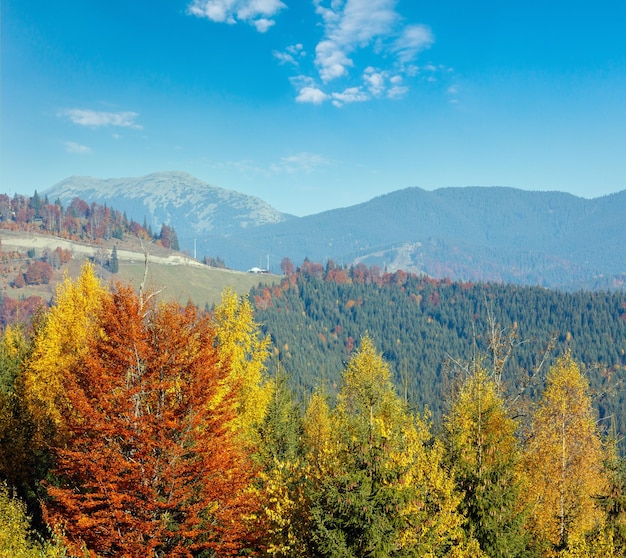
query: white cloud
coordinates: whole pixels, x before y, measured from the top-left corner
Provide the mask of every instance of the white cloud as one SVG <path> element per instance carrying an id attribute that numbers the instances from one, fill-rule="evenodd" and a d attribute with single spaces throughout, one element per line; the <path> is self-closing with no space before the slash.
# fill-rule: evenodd
<path id="1" fill-rule="evenodd" d="M 430 29 L 424 25 L 411 25 L 405 27 L 400 37 L 395 41 L 393 49 L 396 53 L 400 62 L 405 63 L 411 62 L 416 56 L 418 52 L 430 47 L 434 41 L 433 35 Z"/>
<path id="2" fill-rule="evenodd" d="M 347 75 L 348 69 L 355 64 L 349 55 L 359 48 L 366 48 L 376 37 L 384 37 L 390 34 L 399 18 L 394 8 L 395 0 L 349 0 L 343 1 L 331 0 L 329 5 L 323 0 L 314 0 L 316 11 L 323 19 L 325 31 L 324 38 L 316 47 L 316 63 L 322 81 L 327 82 Z"/>
<path id="3" fill-rule="evenodd" d="M 387 90 L 387 97 L 391 99 L 397 99 L 402 97 L 408 93 L 409 89 L 407 86 L 393 86 Z"/>
<path id="4" fill-rule="evenodd" d="M 83 154 L 89 154 L 93 151 L 89 146 L 82 145 L 72 141 L 66 141 L 65 144 L 65 149 L 68 153 L 85 155 Z"/>
<path id="5" fill-rule="evenodd" d="M 343 47 L 331 40 L 320 41 L 316 48 L 316 65 L 318 66 L 321 79 L 326 83 L 334 79 L 342 77 L 348 73 L 347 68 L 353 66 L 353 62 L 346 55 L 343 50 Z"/>
<path id="6" fill-rule="evenodd" d="M 275 172 L 285 172 L 291 174 L 302 172 L 311 173 L 321 166 L 328 165 L 329 161 L 317 154 L 306 152 L 302 152 L 281 158 L 279 163 L 271 164 L 271 170 Z"/>
<path id="7" fill-rule="evenodd" d="M 388 76 L 387 72 L 379 71 L 372 67 L 365 68 L 363 78 L 371 94 L 375 97 L 379 97 L 385 92 L 387 78 Z"/>
<path id="8" fill-rule="evenodd" d="M 329 98 L 328 95 L 318 88 L 309 86 L 304 86 L 306 87 L 301 88 L 297 97 L 296 98 L 296 102 L 303 103 L 321 104 Z"/>
<path id="9" fill-rule="evenodd" d="M 433 44 L 435 37 L 428 26 L 421 24 L 408 24 L 396 9 L 397 0 L 313 0 L 316 13 L 321 18 L 322 36 L 315 48 L 314 64 L 317 75 L 309 74 L 309 81 L 304 84 L 302 75 L 292 81 L 298 92 L 296 101 L 320 103 L 329 99 L 337 108 L 349 103 L 378 99 L 403 97 L 410 89 L 404 82 L 405 78 L 416 77 L 418 68 L 412 63 L 419 53 Z M 300 67 L 297 58 L 288 51 L 273 54 L 282 63 L 290 63 Z M 361 66 L 363 60 L 368 62 Z"/>
<path id="10" fill-rule="evenodd" d="M 340 107 L 345 104 L 357 102 L 363 102 L 369 100 L 370 97 L 364 92 L 361 87 L 351 87 L 346 89 L 340 93 L 332 93 L 333 105 Z"/>
<path id="11" fill-rule="evenodd" d="M 275 21 L 269 19 L 263 18 L 259 18 L 261 19 L 255 20 L 252 22 L 253 24 L 256 28 L 258 32 L 262 33 L 266 32 L 269 28 L 275 25 Z"/>
<path id="12" fill-rule="evenodd" d="M 188 13 L 197 17 L 206 18 L 214 22 L 234 24 L 238 21 L 242 21 L 254 25 L 258 32 L 264 33 L 275 24 L 274 18 L 286 5 L 280 0 L 192 0 L 188 7 Z"/>
<path id="13" fill-rule="evenodd" d="M 134 122 L 138 115 L 136 112 L 109 112 L 95 111 L 87 109 L 69 109 L 58 112 L 59 116 L 66 116 L 74 123 L 82 126 L 95 127 L 110 126 L 134 128 L 135 129 L 142 129 L 142 126 Z"/>
<path id="14" fill-rule="evenodd" d="M 286 48 L 284 52 L 277 51 L 273 51 L 273 56 L 282 64 L 288 63 L 297 66 L 299 65 L 299 58 L 306 56 L 306 52 L 305 52 L 301 43 L 297 43 L 299 44 L 292 45 Z"/>

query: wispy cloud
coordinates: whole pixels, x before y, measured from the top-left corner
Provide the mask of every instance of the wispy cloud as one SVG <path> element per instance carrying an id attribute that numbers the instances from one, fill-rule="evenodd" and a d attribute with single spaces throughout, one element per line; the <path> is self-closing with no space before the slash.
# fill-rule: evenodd
<path id="1" fill-rule="evenodd" d="M 143 127 L 135 122 L 138 114 L 134 112 L 105 112 L 86 109 L 74 109 L 63 110 L 58 113 L 59 116 L 68 118 L 75 124 L 90 127 L 99 127 L 110 126 L 140 129 Z"/>
<path id="2" fill-rule="evenodd" d="M 297 153 L 281 157 L 278 161 L 263 165 L 251 160 L 227 161 L 221 161 L 213 164 L 214 168 L 225 170 L 233 170 L 246 176 L 261 175 L 267 178 L 281 174 L 287 174 L 292 175 L 300 173 L 304 173 L 309 174 L 324 166 L 331 164 L 329 160 L 318 154 L 309 152 L 302 151 Z"/>
<path id="3" fill-rule="evenodd" d="M 301 172 L 310 173 L 322 166 L 328 165 L 329 161 L 323 157 L 317 154 L 306 152 L 301 152 L 296 154 L 283 157 L 280 159 L 279 163 L 275 163 L 270 166 L 270 169 L 275 172 L 285 172 L 291 174 L 295 174 Z"/>
<path id="4" fill-rule="evenodd" d="M 424 25 L 419 24 L 417 25 L 411 25 L 404 28 L 400 36 L 394 43 L 392 49 L 397 55 L 400 62 L 405 64 L 413 61 L 418 53 L 423 50 L 430 47 L 434 41 L 433 35 L 430 29 Z"/>
<path id="5" fill-rule="evenodd" d="M 357 102 L 363 102 L 369 100 L 369 95 L 360 87 L 350 87 L 339 93 L 332 93 L 333 105 L 340 107 L 345 104 Z"/>
<path id="6" fill-rule="evenodd" d="M 273 56 L 282 64 L 292 64 L 299 67 L 299 59 L 307 55 L 302 44 L 300 43 L 294 45 L 289 46 L 283 51 L 273 51 Z"/>
<path id="7" fill-rule="evenodd" d="M 66 152 L 74 154 L 79 154 L 83 155 L 92 153 L 92 149 L 90 147 L 71 141 L 65 141 L 65 148 Z"/>
<path id="8" fill-rule="evenodd" d="M 233 24 L 241 21 L 253 25 L 259 32 L 264 33 L 275 24 L 274 17 L 286 6 L 281 0 L 192 0 L 188 7 L 188 13 L 197 17 L 206 18 L 212 21 Z"/>

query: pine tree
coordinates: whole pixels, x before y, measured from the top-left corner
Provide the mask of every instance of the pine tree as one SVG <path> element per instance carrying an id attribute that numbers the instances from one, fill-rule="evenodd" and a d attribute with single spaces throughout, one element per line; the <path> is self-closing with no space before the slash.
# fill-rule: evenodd
<path id="1" fill-rule="evenodd" d="M 606 445 L 606 456 L 605 469 L 608 480 L 608 490 L 600 499 L 603 511 L 606 515 L 606 535 L 613 541 L 615 556 L 626 556 L 626 458 L 619 456 L 616 436 L 612 435 Z"/>
<path id="2" fill-rule="evenodd" d="M 459 500 L 452 481 L 442 467 L 443 447 L 430 436 L 427 420 L 414 420 L 394 391 L 388 366 L 376 350 L 371 339 L 366 336 L 345 369 L 336 407 L 329 415 L 324 400 L 318 396 L 312 400 L 305 424 L 305 429 L 311 448 L 309 456 L 311 545 L 315 556 L 442 556 L 452 551 L 461 556 L 466 551 L 475 557 L 481 554 L 476 544 L 465 540 L 461 527 L 461 517 L 456 510 Z"/>
<path id="3" fill-rule="evenodd" d="M 471 370 L 465 379 L 444 421 L 447 460 L 458 488 L 463 494 L 460 509 L 465 518 L 465 528 L 470 536 L 476 539 L 487 555 L 495 557 L 510 557 L 526 555 L 527 537 L 523 529 L 524 511 L 521 502 L 521 452 L 516 435 L 517 426 L 507 410 L 497 380 L 478 363 Z"/>
<path id="4" fill-rule="evenodd" d="M 117 249 L 115 245 L 114 245 L 111 253 L 109 269 L 111 273 L 116 274 L 119 272 L 119 262 L 118 258 Z"/>
<path id="5" fill-rule="evenodd" d="M 263 523 L 265 552 L 270 556 L 288 557 L 309 556 L 305 543 L 308 526 L 306 515 L 305 490 L 306 474 L 303 468 L 302 455 L 303 448 L 302 439 L 302 417 L 293 394 L 287 384 L 287 378 L 278 365 L 273 381 L 273 388 L 266 415 L 259 429 L 259 442 L 256 457 L 262 467 L 259 476 L 259 489 L 264 519 Z"/>

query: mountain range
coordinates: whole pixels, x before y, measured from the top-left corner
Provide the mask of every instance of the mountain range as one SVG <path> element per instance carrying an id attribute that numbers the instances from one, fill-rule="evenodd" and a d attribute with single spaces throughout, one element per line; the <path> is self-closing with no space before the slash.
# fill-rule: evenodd
<path id="1" fill-rule="evenodd" d="M 396 191 L 360 204 L 304 217 L 296 217 L 279 212 L 261 199 L 212 186 L 186 173 L 162 172 L 138 178 L 100 180 L 88 177 L 70 177 L 44 192 L 51 200 L 58 198 L 66 204 L 75 196 L 90 202 L 107 203 L 138 221 L 146 221 L 154 228 L 166 223 L 176 229 L 181 249 L 195 250 L 197 256 L 220 256 L 232 269 L 247 269 L 257 265 L 277 271 L 282 258 L 288 257 L 297 265 L 306 258 L 323 263 L 331 259 L 341 265 L 364 264 L 392 272 L 398 270 L 471 281 L 499 281 L 570 289 L 623 287 L 626 274 L 626 191 L 594 199 L 586 199 L 559 192 L 534 192 L 502 187 L 445 188 L 429 191 L 414 187 Z"/>

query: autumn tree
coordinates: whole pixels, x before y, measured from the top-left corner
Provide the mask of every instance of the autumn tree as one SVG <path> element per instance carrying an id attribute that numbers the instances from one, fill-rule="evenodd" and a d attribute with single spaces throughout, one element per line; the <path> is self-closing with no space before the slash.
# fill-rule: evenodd
<path id="1" fill-rule="evenodd" d="M 369 337 L 365 337 L 346 367 L 336 407 L 326 419 L 325 403 L 318 398 L 311 401 L 317 408 L 308 412 L 305 428 L 311 444 L 310 465 L 310 487 L 311 546 L 317 556 L 397 556 L 401 555 L 442 556 L 453 551 L 462 556 L 464 548 L 476 556 L 481 554 L 476 544 L 466 545 L 457 508 L 459 502 L 452 480 L 443 469 L 443 446 L 432 439 L 427 420 L 413 418 L 395 392 L 391 380 L 389 368 Z M 317 425 L 308 422 L 317 415 Z"/>
<path id="2" fill-rule="evenodd" d="M 295 271 L 294 265 L 293 264 L 290 258 L 286 257 L 284 257 L 281 261 L 281 270 L 283 274 L 284 275 L 288 276 L 292 275 Z"/>
<path id="3" fill-rule="evenodd" d="M 98 331 L 96 317 L 107 291 L 101 284 L 92 265 L 85 263 L 77 280 L 72 280 L 67 273 L 64 279 L 57 287 L 54 305 L 38 325 L 33 340 L 33 348 L 25 363 L 24 380 L 25 395 L 32 412 L 42 420 L 48 419 L 58 426 L 61 418 L 61 408 L 67 404 L 67 394 L 64 384 L 67 370 L 87 352 L 89 341 Z"/>
<path id="4" fill-rule="evenodd" d="M 59 541 L 44 541 L 32 529 L 25 504 L 3 484 L 0 484 L 0 556 L 8 558 L 65 558 L 66 550 Z"/>
<path id="5" fill-rule="evenodd" d="M 281 367 L 277 365 L 275 374 L 272 379 L 273 387 L 265 418 L 259 427 L 259 441 L 255 456 L 261 468 L 257 481 L 262 510 L 265 551 L 269 556 L 287 557 L 310 556 L 308 550 L 304 544 L 307 530 L 305 492 L 306 472 L 303 467 L 303 432 L 302 417 L 294 396 L 287 383 L 287 377 L 282 371 Z"/>
<path id="6" fill-rule="evenodd" d="M 448 465 L 453 473 L 456 485 L 463 495 L 460 506 L 464 519 L 464 526 L 470 536 L 474 537 L 488 556 L 512 557 L 525 555 L 527 548 L 526 534 L 523 528 L 524 510 L 521 501 L 521 449 L 516 435 L 517 425 L 506 408 L 503 396 L 496 378 L 478 362 L 471 365 L 444 421 L 445 440 Z"/>
<path id="7" fill-rule="evenodd" d="M 236 413 L 231 427 L 248 443 L 255 443 L 258 428 L 265 416 L 272 392 L 272 384 L 268 380 L 266 374 L 266 361 L 269 355 L 269 338 L 262 336 L 258 325 L 254 319 L 254 311 L 247 297 L 240 297 L 229 288 L 223 292 L 221 302 L 214 310 L 214 323 L 216 331 L 218 354 L 220 365 L 229 370 L 225 382 L 225 386 L 236 386 Z"/>
<path id="8" fill-rule="evenodd" d="M 54 273 L 52 266 L 47 262 L 37 260 L 30 263 L 26 271 L 24 278 L 27 285 L 35 285 L 48 284 Z"/>
<path id="9" fill-rule="evenodd" d="M 249 523 L 257 510 L 256 497 L 247 490 L 254 470 L 250 461 L 234 439 L 230 424 L 234 415 L 235 389 L 223 394 L 222 386 L 229 367 L 223 366 L 216 348 L 216 334 L 208 316 L 200 315 L 192 305 L 182 308 L 176 304 L 156 304 L 155 298 L 137 296 L 130 287 L 122 286 L 103 300 L 94 322 L 100 334 L 88 337 L 85 350 L 69 363 L 64 384 L 68 405 L 58 408 L 68 432 L 63 443 L 54 447 L 57 481 L 47 486 L 51 501 L 46 506 L 48 520 L 60 529 L 73 550 L 84 544 L 100 555 L 141 556 L 195 556 L 204 551 L 220 556 L 235 555 L 252 545 L 256 536 Z"/>
<path id="10" fill-rule="evenodd" d="M 586 538 L 602 527 L 603 513 L 597 497 L 606 492 L 607 483 L 603 470 L 604 454 L 588 390 L 588 383 L 570 354 L 566 354 L 549 370 L 546 381 L 546 387 L 533 418 L 525 458 L 525 466 L 529 481 L 526 493 L 530 507 L 528 525 L 538 549 L 544 556 L 555 556 L 585 542 Z"/>

